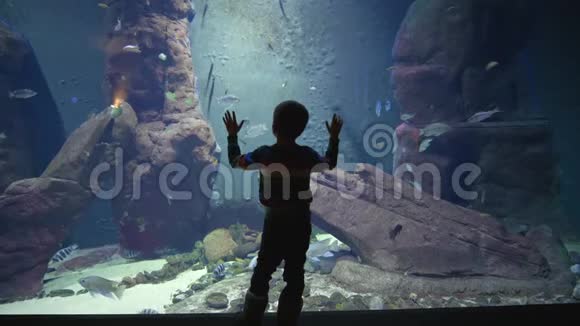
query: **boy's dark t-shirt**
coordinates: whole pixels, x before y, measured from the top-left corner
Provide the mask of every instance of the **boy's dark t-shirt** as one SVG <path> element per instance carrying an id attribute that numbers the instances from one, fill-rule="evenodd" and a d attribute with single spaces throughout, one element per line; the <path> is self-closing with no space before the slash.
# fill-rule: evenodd
<path id="1" fill-rule="evenodd" d="M 270 146 L 262 146 L 252 152 L 242 155 L 237 140 L 237 136 L 228 136 L 228 152 L 230 164 L 235 168 L 240 168 L 248 170 L 260 169 L 260 179 L 259 188 L 260 202 L 266 207 L 279 207 L 296 205 L 302 203 L 309 203 L 313 200 L 310 190 L 310 173 L 334 168 L 337 164 L 338 148 L 339 139 L 330 139 L 326 155 L 322 156 L 308 146 L 301 146 L 296 144 L 286 145 L 275 144 Z"/>

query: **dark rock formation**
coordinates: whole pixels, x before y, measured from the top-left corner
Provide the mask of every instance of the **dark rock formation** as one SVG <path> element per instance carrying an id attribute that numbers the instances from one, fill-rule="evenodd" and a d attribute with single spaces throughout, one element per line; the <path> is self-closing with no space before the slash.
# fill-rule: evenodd
<path id="1" fill-rule="evenodd" d="M 552 130 L 549 124 L 532 116 L 518 102 L 518 93 L 525 93 L 517 82 L 516 69 L 532 30 L 533 1 L 460 0 L 417 0 L 413 4 L 401 26 L 393 49 L 394 67 L 392 77 L 395 97 L 400 104 L 402 113 L 413 117 L 397 128 L 398 147 L 395 153 L 394 171 L 407 163 L 416 164 L 428 163 L 436 165 L 442 177 L 441 195 L 443 199 L 466 206 L 503 218 L 507 217 L 536 225 L 546 223 L 563 231 L 567 226 L 560 207 L 558 161 L 553 152 Z M 462 163 L 476 164 L 482 171 L 482 176 L 473 182 L 470 189 L 478 191 L 478 200 L 460 198 L 452 188 L 452 175 Z M 431 123 L 444 123 L 452 127 L 452 131 L 434 139 L 427 151 L 419 152 L 421 142 L 425 140 L 418 131 Z M 502 110 L 489 123 L 465 123 L 473 114 L 493 109 Z M 431 184 L 428 179 L 422 188 L 431 191 Z"/>
<path id="2" fill-rule="evenodd" d="M 128 126 L 124 124 L 116 125 L 107 109 L 85 123 L 75 130 L 40 178 L 20 180 L 11 184 L 0 197 L 0 224 L 3 228 L 0 232 L 0 297 L 4 298 L 34 296 L 41 289 L 43 276 L 47 270 L 49 260 L 61 246 L 75 221 L 79 218 L 94 197 L 90 187 L 89 179 L 93 167 L 106 160 L 100 148 L 109 146 L 114 143 L 125 143 L 123 139 L 114 139 L 112 131 L 117 130 L 115 135 L 126 135 L 127 133 L 118 131 Z M 127 118 L 132 116 L 128 105 L 125 109 Z"/>
<path id="3" fill-rule="evenodd" d="M 325 173 L 314 176 L 315 199 L 312 205 L 313 223 L 332 234 L 351 247 L 364 263 L 401 278 L 405 275 L 435 283 L 451 279 L 460 284 L 465 280 L 475 286 L 479 283 L 470 280 L 478 279 L 481 287 L 487 287 L 481 280 L 492 279 L 501 281 L 516 280 L 526 283 L 559 289 L 570 286 L 570 273 L 564 270 L 563 264 L 542 246 L 550 247 L 564 255 L 565 251 L 561 245 L 541 243 L 537 240 L 509 234 L 495 218 L 436 199 L 424 192 L 420 199 L 416 198 L 413 187 L 404 182 L 399 183 L 391 176 L 368 165 L 358 165 L 356 172 L 346 174 L 342 171 Z M 348 265 L 349 261 L 340 261 L 335 268 Z"/>
<path id="4" fill-rule="evenodd" d="M 489 106 L 497 106 L 506 111 L 517 112 L 517 98 L 515 81 L 514 62 L 516 54 L 521 50 L 527 41 L 530 30 L 530 1 L 521 0 L 513 1 L 479 0 L 417 0 L 412 5 L 399 30 L 393 50 L 393 59 L 395 63 L 392 77 L 395 97 L 401 106 L 403 113 L 416 115 L 413 122 L 423 124 L 439 121 L 463 121 L 476 112 L 482 111 Z M 500 64 L 492 69 L 486 69 L 491 61 Z"/>
<path id="5" fill-rule="evenodd" d="M 39 175 L 57 152 L 64 141 L 64 130 L 58 109 L 50 93 L 49 89 L 32 48 L 25 39 L 0 20 L 0 95 L 0 106 L 2 110 L 2 119 L 0 119 L 0 193 L 13 182 L 22 179 L 34 177 Z M 11 91 L 27 88 L 39 93 L 34 97 L 24 100 L 11 99 L 7 96 Z"/>
<path id="6" fill-rule="evenodd" d="M 110 32 L 107 47 L 106 85 L 113 100 L 123 99 L 132 105 L 137 113 L 138 121 L 136 132 L 135 153 L 125 153 L 124 187 L 120 196 L 113 203 L 114 217 L 120 222 L 122 247 L 147 252 L 166 247 L 172 247 L 190 250 L 194 242 L 207 232 L 205 226 L 209 200 L 201 191 L 199 176 L 202 169 L 216 162 L 213 153 L 215 142 L 212 131 L 202 114 L 194 87 L 194 75 L 188 31 L 189 27 L 188 17 L 193 10 L 189 1 L 174 0 L 146 2 L 142 1 L 123 0 L 113 3 L 106 25 L 114 27 L 117 17 L 123 17 L 123 27 L 119 32 Z M 169 181 L 175 174 L 163 178 L 172 190 L 191 192 L 191 198 L 174 198 L 159 186 L 159 178 L 165 167 L 176 162 L 186 169 L 188 173 L 183 180 L 176 180 L 177 184 Z M 141 193 L 138 197 L 133 192 L 133 182 L 136 171 L 140 174 Z M 138 46 L 139 53 L 122 50 L 127 45 Z"/>
<path id="7" fill-rule="evenodd" d="M 423 190 L 432 193 L 437 190 L 445 200 L 473 208 L 500 218 L 508 218 L 529 224 L 538 225 L 546 223 L 560 230 L 566 229 L 566 217 L 562 214 L 560 205 L 559 172 L 558 160 L 553 145 L 552 130 L 548 123 L 542 120 L 532 121 L 473 123 L 456 124 L 451 126 L 452 130 L 432 140 L 430 147 L 422 153 L 417 150 L 418 144 L 409 136 L 414 127 L 404 124 L 397 135 L 400 145 L 395 154 L 395 167 L 401 172 L 406 171 L 406 164 L 410 164 L 416 168 L 429 164 L 435 166 L 441 178 L 441 186 L 434 189 L 432 179 L 424 178 L 421 183 Z M 453 185 L 453 175 L 459 172 L 458 168 L 466 163 L 476 165 L 480 172 L 477 178 L 468 185 L 461 179 L 461 188 L 476 193 L 475 198 L 467 198 L 459 193 Z M 402 176 L 405 180 L 414 181 L 418 176 L 406 172 Z"/>

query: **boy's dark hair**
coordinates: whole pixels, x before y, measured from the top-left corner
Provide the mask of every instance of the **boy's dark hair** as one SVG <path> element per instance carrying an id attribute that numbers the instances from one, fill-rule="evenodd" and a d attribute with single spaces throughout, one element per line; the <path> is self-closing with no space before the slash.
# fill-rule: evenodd
<path id="1" fill-rule="evenodd" d="M 295 101 L 286 101 L 279 104 L 274 110 L 273 127 L 273 132 L 278 136 L 287 137 L 294 140 L 299 137 L 306 128 L 309 118 L 309 113 L 304 105 Z"/>

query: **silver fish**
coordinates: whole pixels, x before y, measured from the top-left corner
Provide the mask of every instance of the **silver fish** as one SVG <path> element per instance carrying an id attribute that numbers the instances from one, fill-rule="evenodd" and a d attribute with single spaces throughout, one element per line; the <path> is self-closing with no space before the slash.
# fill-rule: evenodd
<path id="1" fill-rule="evenodd" d="M 496 108 L 496 109 L 489 111 L 480 112 L 476 113 L 471 117 L 468 120 L 469 123 L 475 123 L 482 122 L 490 118 L 494 115 L 498 113 L 503 112 L 502 111 Z"/>
<path id="2" fill-rule="evenodd" d="M 493 69 L 498 66 L 499 66 L 499 62 L 495 61 L 490 61 L 492 62 L 489 62 L 486 66 L 485 70 L 488 71 L 492 70 Z"/>
<path id="3" fill-rule="evenodd" d="M 430 146 L 433 139 L 431 138 L 430 138 L 423 140 L 420 144 L 419 148 L 419 152 L 423 152 L 427 150 Z"/>
<path id="4" fill-rule="evenodd" d="M 338 247 L 337 242 L 331 244 L 331 239 L 327 239 L 322 241 L 316 242 L 311 244 L 308 249 L 306 254 L 308 258 L 315 259 L 315 260 L 320 257 L 324 257 L 328 258 L 333 256 L 332 252 L 340 251 Z"/>
<path id="5" fill-rule="evenodd" d="M 112 281 L 101 277 L 95 276 L 88 276 L 79 280 L 80 285 L 91 293 L 91 295 L 100 294 L 106 297 L 113 299 L 121 299 L 123 293 L 125 289 L 125 287 L 117 282 Z"/>
<path id="6" fill-rule="evenodd" d="M 378 118 L 381 114 L 382 104 L 380 100 L 377 100 L 375 111 L 375 112 Z"/>
<path id="7" fill-rule="evenodd" d="M 421 135 L 425 137 L 438 137 L 450 131 L 451 127 L 448 125 L 444 123 L 432 123 L 421 130 Z"/>
<path id="8" fill-rule="evenodd" d="M 28 99 L 33 97 L 37 95 L 38 94 L 34 91 L 29 89 L 19 89 L 17 90 L 16 90 L 9 92 L 9 98 L 12 99 Z"/>
<path id="9" fill-rule="evenodd" d="M 139 46 L 135 45 L 126 45 L 123 49 L 124 52 L 135 53 L 141 53 Z"/>
<path id="10" fill-rule="evenodd" d="M 250 262 L 248 266 L 248 268 L 253 270 L 257 265 L 258 261 L 258 256 L 256 256 L 258 255 L 254 256 L 252 260 Z"/>
<path id="11" fill-rule="evenodd" d="M 255 125 L 250 127 L 246 130 L 245 137 L 246 138 L 256 138 L 264 135 L 269 131 L 268 126 L 267 128 L 265 124 L 258 124 L 260 125 Z"/>
<path id="12" fill-rule="evenodd" d="M 405 114 L 401 115 L 401 120 L 406 122 L 407 121 L 408 121 L 414 118 L 416 114 Z"/>
<path id="13" fill-rule="evenodd" d="M 1 132 L 3 133 L 0 133 L 0 142 L 2 142 L 6 140 L 7 138 L 7 136 L 5 132 Z"/>
<path id="14" fill-rule="evenodd" d="M 240 102 L 240 100 L 237 96 L 230 94 L 228 95 L 226 95 L 217 99 L 217 102 L 222 105 L 226 105 L 231 106 Z"/>
<path id="15" fill-rule="evenodd" d="M 115 33 L 116 32 L 120 32 L 122 28 L 122 23 L 120 18 L 117 18 L 117 23 L 114 28 Z"/>
<path id="16" fill-rule="evenodd" d="M 57 263 L 62 262 L 66 260 L 72 255 L 74 251 L 78 249 L 78 245 L 75 244 L 68 247 L 59 250 L 52 258 L 50 262 L 53 263 Z"/>

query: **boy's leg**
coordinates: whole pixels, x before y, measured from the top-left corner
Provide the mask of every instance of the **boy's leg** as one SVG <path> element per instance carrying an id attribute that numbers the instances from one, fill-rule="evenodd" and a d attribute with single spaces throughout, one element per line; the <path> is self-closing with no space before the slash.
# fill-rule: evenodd
<path id="1" fill-rule="evenodd" d="M 285 249 L 284 256 L 285 264 L 283 277 L 287 284 L 280 296 L 278 306 L 278 312 L 277 317 L 279 326 L 284 325 L 297 325 L 298 319 L 302 309 L 303 303 L 302 297 L 305 286 L 304 277 L 304 265 L 306 261 L 306 253 L 309 247 L 311 231 L 310 214 L 309 212 L 302 212 L 301 216 L 296 216 L 297 224 L 295 228 L 292 228 L 292 234 L 287 237 L 288 244 L 293 244 Z"/>
<path id="2" fill-rule="evenodd" d="M 255 268 L 252 276 L 250 288 L 245 298 L 245 302 L 242 314 L 242 322 L 239 324 L 246 325 L 257 326 L 261 324 L 268 302 L 269 282 L 273 273 L 282 260 L 281 252 L 281 248 L 279 248 L 280 238 L 277 234 L 278 230 L 275 219 L 272 218 L 271 213 L 267 211 L 263 229 L 261 245 L 258 255 L 258 262 Z"/>
<path id="3" fill-rule="evenodd" d="M 279 222 L 274 215 L 271 210 L 267 210 L 263 228 L 262 238 L 258 255 L 257 264 L 254 270 L 251 282 L 250 291 L 257 296 L 267 296 L 269 289 L 269 283 L 272 275 L 280 264 L 282 260 L 283 249 L 283 245 L 281 237 L 281 233 L 283 228 L 279 226 Z"/>

